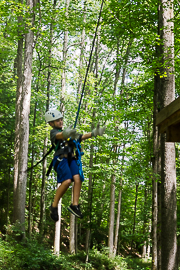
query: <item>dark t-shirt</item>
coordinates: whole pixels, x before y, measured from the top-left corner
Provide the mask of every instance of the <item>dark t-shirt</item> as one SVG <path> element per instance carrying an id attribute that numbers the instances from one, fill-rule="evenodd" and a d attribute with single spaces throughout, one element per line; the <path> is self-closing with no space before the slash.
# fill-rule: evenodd
<path id="1" fill-rule="evenodd" d="M 53 128 L 50 132 L 50 138 L 51 142 L 55 147 L 56 145 L 59 140 L 56 139 L 56 134 L 60 132 L 62 132 L 62 130 L 55 128 Z M 59 152 L 61 151 L 57 150 L 56 150 L 54 154 L 54 156 L 56 156 L 60 154 Z M 60 140 L 60 143 L 64 142 L 62 141 L 64 140 Z"/>
<path id="2" fill-rule="evenodd" d="M 50 132 L 50 139 L 52 144 L 56 144 L 57 143 L 56 136 L 57 133 L 62 132 L 62 130 L 55 128 L 53 128 Z"/>

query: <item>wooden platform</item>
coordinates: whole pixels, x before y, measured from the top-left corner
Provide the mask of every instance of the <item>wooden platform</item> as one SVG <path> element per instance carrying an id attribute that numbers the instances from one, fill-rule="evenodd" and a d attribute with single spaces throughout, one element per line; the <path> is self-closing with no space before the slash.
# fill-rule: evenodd
<path id="1" fill-rule="evenodd" d="M 180 97 L 179 97 L 164 108 L 157 114 L 156 119 L 156 124 L 159 128 L 159 132 L 161 133 L 165 133 L 166 131 L 166 138 L 167 142 L 180 142 Z"/>

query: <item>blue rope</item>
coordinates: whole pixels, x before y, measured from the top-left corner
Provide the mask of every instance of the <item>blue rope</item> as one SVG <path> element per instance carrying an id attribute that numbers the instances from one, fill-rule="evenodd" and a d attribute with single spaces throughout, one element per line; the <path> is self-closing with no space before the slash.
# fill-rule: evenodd
<path id="1" fill-rule="evenodd" d="M 86 72 L 85 78 L 82 91 L 81 94 L 81 95 L 78 108 L 76 116 L 75 124 L 74 125 L 74 129 L 76 126 L 80 110 L 82 100 L 85 88 L 87 77 L 90 66 L 91 58 L 92 58 L 92 54 L 94 47 L 95 41 L 97 34 L 97 32 L 101 16 L 102 9 L 104 1 L 105 0 L 102 0 L 100 11 L 98 20 L 95 33 L 93 41 L 90 55 L 89 60 L 88 66 Z"/>

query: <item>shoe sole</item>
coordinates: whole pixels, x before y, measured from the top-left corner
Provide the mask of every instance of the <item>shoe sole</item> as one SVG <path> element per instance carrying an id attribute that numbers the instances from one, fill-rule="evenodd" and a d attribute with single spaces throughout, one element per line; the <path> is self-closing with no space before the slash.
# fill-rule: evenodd
<path id="1" fill-rule="evenodd" d="M 82 216 L 81 216 L 76 213 L 69 207 L 66 208 L 74 215 L 79 218 L 82 218 Z"/>

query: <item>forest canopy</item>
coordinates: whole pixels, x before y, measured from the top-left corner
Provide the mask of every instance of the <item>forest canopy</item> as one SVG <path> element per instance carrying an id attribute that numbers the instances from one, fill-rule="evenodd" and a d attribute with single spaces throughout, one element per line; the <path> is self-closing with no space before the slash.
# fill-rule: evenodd
<path id="1" fill-rule="evenodd" d="M 31 1 L 15 0 L 7 1 L 1 0 L 0 5 L 0 136 L 1 141 L 0 148 L 0 233 L 5 235 L 13 223 L 18 220 L 23 224 L 27 236 L 40 235 L 44 242 L 52 247 L 54 239 L 54 224 L 49 216 L 49 209 L 57 186 L 56 175 L 53 169 L 47 178 L 46 173 L 53 157 L 53 152 L 41 163 L 26 173 L 26 169 L 36 164 L 51 147 L 49 134 L 50 126 L 45 122 L 44 115 L 47 110 L 58 109 L 64 114 L 64 127 L 74 124 L 94 38 L 101 5 L 103 5 L 83 97 L 76 128 L 79 133 L 88 133 L 99 123 L 106 128 L 104 136 L 90 139 L 82 144 L 83 152 L 82 161 L 85 180 L 82 186 L 80 202 L 84 216 L 83 220 L 76 220 L 76 249 L 82 250 L 93 249 L 102 250 L 108 247 L 110 254 L 125 256 L 136 252 L 144 257 L 152 256 L 153 242 L 152 238 L 154 201 L 153 200 L 154 180 L 161 184 L 161 171 L 154 172 L 154 133 L 156 114 L 161 109 L 159 100 L 155 106 L 156 79 L 165 81 L 169 75 L 165 69 L 167 65 L 175 67 L 172 73 L 175 81 L 175 98 L 179 96 L 180 77 L 179 72 L 180 47 L 179 22 L 179 1 L 168 1 L 170 8 L 165 1 L 137 1 L 117 0 L 95 1 L 57 0 Z M 161 6 L 166 9 L 171 8 L 173 3 L 174 16 L 168 22 L 173 25 L 174 44 L 168 48 L 174 48 L 173 65 L 167 58 L 162 61 L 163 40 L 161 32 L 167 27 L 161 27 L 159 16 Z M 66 208 L 71 203 L 71 187 L 62 200 L 60 250 L 67 252 L 71 251 L 69 235 L 71 225 L 70 214 Z M 179 144 L 175 143 L 176 160 L 177 206 L 177 235 L 178 237 L 180 220 L 179 211 Z M 18 183 L 23 186 L 21 191 L 15 188 Z M 91 238 L 87 237 L 89 231 Z"/>

